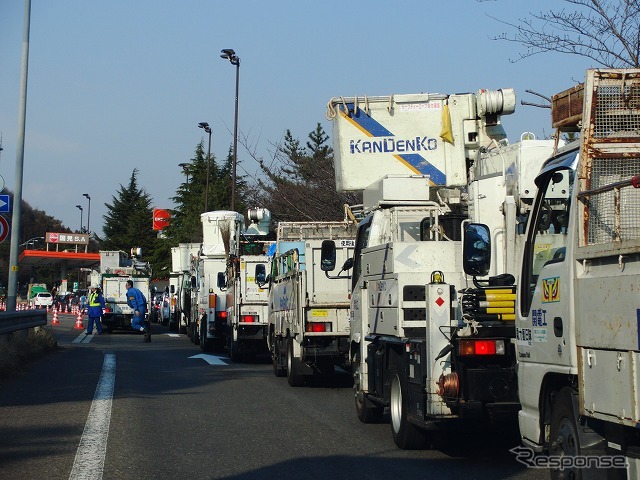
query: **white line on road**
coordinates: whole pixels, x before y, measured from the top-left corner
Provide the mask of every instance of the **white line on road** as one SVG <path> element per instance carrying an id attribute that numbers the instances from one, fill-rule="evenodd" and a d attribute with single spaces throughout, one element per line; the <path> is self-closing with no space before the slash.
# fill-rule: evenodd
<path id="1" fill-rule="evenodd" d="M 72 480 L 81 479 L 85 480 L 102 479 L 110 421 L 112 401 L 115 381 L 115 374 L 116 358 L 114 353 L 106 353 L 102 370 L 95 394 L 79 445 L 69 479 Z"/>
<path id="2" fill-rule="evenodd" d="M 78 343 L 88 343 L 92 340 L 93 334 L 91 335 L 87 335 L 85 331 L 76 338 L 71 342 L 75 344 Z"/>

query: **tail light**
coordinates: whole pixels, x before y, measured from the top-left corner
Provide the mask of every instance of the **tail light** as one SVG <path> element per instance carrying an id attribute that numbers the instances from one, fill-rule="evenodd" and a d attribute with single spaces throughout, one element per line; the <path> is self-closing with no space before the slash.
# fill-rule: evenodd
<path id="1" fill-rule="evenodd" d="M 482 355 L 505 355 L 505 345 L 504 340 L 487 340 L 483 339 L 474 340 L 466 339 L 460 341 L 459 352 L 461 356 Z"/>
<path id="2" fill-rule="evenodd" d="M 107 307 L 103 309 L 104 313 L 110 313 L 111 311 L 110 307 Z"/>
<path id="3" fill-rule="evenodd" d="M 214 294 L 209 294 L 209 308 L 211 309 L 215 309 L 217 301 L 217 296 Z"/>
<path id="4" fill-rule="evenodd" d="M 216 316 L 220 321 L 225 322 L 227 321 L 227 312 L 225 311 L 219 311 L 221 312 L 216 312 Z"/>
<path id="5" fill-rule="evenodd" d="M 307 322 L 306 327 L 306 332 L 320 333 L 325 332 L 332 332 L 332 326 L 330 322 Z"/>
<path id="6" fill-rule="evenodd" d="M 258 316 L 254 315 L 241 315 L 240 322 L 249 323 L 254 323 L 258 322 Z"/>

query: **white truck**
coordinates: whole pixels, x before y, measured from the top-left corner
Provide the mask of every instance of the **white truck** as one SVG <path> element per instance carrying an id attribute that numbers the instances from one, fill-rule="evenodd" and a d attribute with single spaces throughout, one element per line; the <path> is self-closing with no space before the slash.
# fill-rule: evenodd
<path id="1" fill-rule="evenodd" d="M 640 478 L 640 234 L 640 70 L 605 69 L 587 71 L 585 83 L 554 96 L 551 101 L 554 126 L 562 131 L 581 131 L 581 139 L 562 149 L 545 164 L 536 180 L 538 188 L 527 230 L 517 297 L 516 317 L 519 391 L 522 408 L 519 414 L 519 427 L 524 446 L 517 449 L 518 460 L 530 466 L 550 468 L 552 478 Z M 547 454 L 534 456 L 534 451 Z"/>
<path id="2" fill-rule="evenodd" d="M 190 280 L 189 274 L 194 258 L 196 258 L 200 248 L 200 244 L 190 243 L 182 243 L 175 247 L 171 247 L 172 268 L 169 278 L 169 296 L 170 310 L 169 329 L 181 333 L 186 333 L 188 321 L 188 317 L 191 311 Z"/>
<path id="3" fill-rule="evenodd" d="M 131 259 L 124 251 L 100 251 L 100 271 L 91 273 L 91 282 L 100 286 L 104 297 L 106 306 L 101 321 L 107 332 L 111 332 L 115 329 L 121 329 L 130 330 L 133 313 L 133 309 L 127 305 L 126 292 L 126 282 L 132 279 L 134 287 L 139 289 L 144 294 L 148 301 L 151 297 L 150 290 L 150 268 L 148 263 L 140 261 L 136 258 L 140 253 L 140 249 L 132 249 Z M 148 302 L 146 310 L 150 308 Z"/>
<path id="4" fill-rule="evenodd" d="M 203 241 L 198 253 L 193 259 L 189 274 L 190 313 L 187 319 L 187 334 L 193 343 L 200 346 L 203 351 L 220 351 L 224 349 L 227 343 L 227 330 L 226 292 L 219 288 L 217 282 L 218 273 L 225 270 L 232 236 L 234 232 L 232 226 L 239 213 L 230 211 L 214 211 L 201 214 L 201 220 L 203 227 Z"/>
<path id="5" fill-rule="evenodd" d="M 250 224 L 245 228 L 244 216 L 238 214 L 233 221 L 233 231 L 229 244 L 229 253 L 226 270 L 218 273 L 218 287 L 222 290 L 226 290 L 227 320 L 227 345 L 229 356 L 233 361 L 237 361 L 249 355 L 253 356 L 268 352 L 266 343 L 268 319 L 268 289 L 262 287 L 255 282 L 255 269 L 260 265 L 265 269 L 271 260 L 267 255 L 269 249 L 275 242 L 275 235 L 271 231 L 271 214 L 267 209 L 253 208 L 246 213 Z"/>
<path id="6" fill-rule="evenodd" d="M 519 408 L 516 372 L 513 275 L 518 236 L 522 232 L 534 191 L 533 176 L 553 150 L 553 141 L 539 141 L 526 134 L 520 143 L 509 146 L 499 118 L 515 110 L 515 93 L 511 89 L 454 95 L 428 94 L 376 97 L 332 98 L 327 117 L 334 119 L 334 156 L 337 190 L 363 190 L 364 218 L 359 224 L 354 255 L 341 269 L 351 270 L 350 301 L 350 358 L 354 381 L 356 413 L 362 422 L 376 421 L 389 406 L 393 440 L 398 447 L 406 449 L 426 446 L 430 430 L 445 429 L 459 423 L 481 421 L 511 421 L 514 425 Z M 487 254 L 498 260 L 493 271 L 474 268 L 473 260 L 463 265 L 463 228 L 466 223 L 483 219 L 491 225 L 491 235 L 499 240 L 499 246 Z M 326 244 L 323 267 L 330 272 L 334 267 L 332 245 Z M 464 241 L 472 241 L 473 228 Z M 476 279 L 492 273 L 488 280 Z"/>
<path id="7" fill-rule="evenodd" d="M 275 256 L 271 264 L 270 274 L 266 276 L 265 267 L 258 265 L 255 277 L 259 286 L 268 283 L 269 296 L 267 344 L 272 357 L 273 369 L 276 376 L 286 376 L 290 386 L 300 386 L 304 384 L 306 377 L 316 374 L 332 374 L 336 366 L 345 367 L 348 363 L 349 337 L 349 286 L 347 277 L 337 281 L 329 279 L 321 268 L 321 251 L 324 240 L 334 240 L 339 246 L 334 253 L 338 261 L 346 261 L 353 253 L 356 224 L 351 220 L 324 222 L 279 222 L 277 230 L 277 240 Z"/>

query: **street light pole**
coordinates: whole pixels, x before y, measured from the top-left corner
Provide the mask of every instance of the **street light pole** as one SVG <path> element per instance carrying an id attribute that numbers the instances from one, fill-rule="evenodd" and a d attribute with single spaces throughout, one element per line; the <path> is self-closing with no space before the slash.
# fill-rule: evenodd
<path id="1" fill-rule="evenodd" d="M 209 188 L 210 166 L 210 160 L 211 140 L 211 136 L 212 130 L 207 122 L 200 122 L 198 125 L 199 128 L 203 128 L 206 133 L 208 133 L 208 141 L 207 166 L 206 179 L 205 202 L 204 212 L 208 212 L 208 198 Z"/>
<path id="2" fill-rule="evenodd" d="M 83 207 L 80 205 L 76 205 L 76 209 L 77 207 L 80 211 L 80 231 L 82 234 L 83 222 Z"/>
<path id="3" fill-rule="evenodd" d="M 236 176 L 237 154 L 238 121 L 238 109 L 239 87 L 239 76 L 240 58 L 238 57 L 233 49 L 223 49 L 222 51 L 221 58 L 229 60 L 231 64 L 236 66 L 235 105 L 234 132 L 233 160 L 232 171 L 232 182 L 231 205 L 231 210 L 235 212 L 236 188 Z"/>
<path id="4" fill-rule="evenodd" d="M 188 171 L 189 164 L 185 163 L 181 163 L 177 165 L 183 169 L 183 172 L 186 176 L 186 183 L 188 187 L 189 179 L 189 169 Z"/>
<path id="5" fill-rule="evenodd" d="M 87 232 L 85 233 L 90 233 L 90 210 L 91 198 L 89 194 L 87 193 L 85 193 L 82 195 L 88 199 L 88 206 L 87 225 Z"/>

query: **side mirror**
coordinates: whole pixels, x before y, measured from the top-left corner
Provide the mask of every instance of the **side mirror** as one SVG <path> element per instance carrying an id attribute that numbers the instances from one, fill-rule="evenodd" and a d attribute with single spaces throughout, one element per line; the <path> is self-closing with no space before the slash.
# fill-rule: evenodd
<path id="1" fill-rule="evenodd" d="M 227 288 L 227 284 L 225 272 L 218 272 L 217 277 L 217 284 L 218 288 L 222 289 L 226 289 Z"/>
<path id="2" fill-rule="evenodd" d="M 197 283 L 196 282 L 196 278 L 195 276 L 191 276 L 190 279 L 191 288 L 196 288 Z"/>
<path id="3" fill-rule="evenodd" d="M 352 257 L 346 260 L 343 265 L 342 268 L 343 271 L 346 271 L 352 268 L 353 268 L 354 262 L 354 258 Z"/>
<path id="4" fill-rule="evenodd" d="M 466 274 L 473 276 L 486 276 L 489 271 L 491 260 L 491 245 L 490 232 L 488 226 L 483 224 L 470 223 L 465 226 L 463 245 L 463 267 Z"/>
<path id="5" fill-rule="evenodd" d="M 332 271 L 335 269 L 336 257 L 336 248 L 334 240 L 323 240 L 321 247 L 321 270 L 326 272 L 328 271 Z"/>
<path id="6" fill-rule="evenodd" d="M 266 282 L 266 268 L 264 264 L 257 264 L 255 267 L 255 283 L 260 286 L 264 285 Z"/>
<path id="7" fill-rule="evenodd" d="M 175 294 L 175 285 L 171 285 L 170 288 L 170 292 L 171 294 Z"/>

